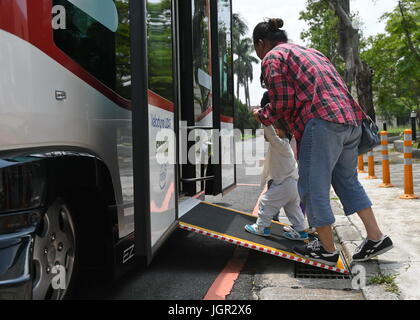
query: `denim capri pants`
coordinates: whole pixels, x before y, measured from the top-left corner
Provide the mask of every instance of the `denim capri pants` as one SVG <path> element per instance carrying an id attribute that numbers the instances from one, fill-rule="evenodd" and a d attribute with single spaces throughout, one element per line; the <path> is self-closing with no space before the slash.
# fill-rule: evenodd
<path id="1" fill-rule="evenodd" d="M 344 211 L 347 216 L 372 206 L 372 203 L 358 179 L 357 167 L 358 149 L 362 132 L 361 127 L 330 122 L 322 119 L 315 118 L 310 120 L 306 125 L 300 146 L 299 167 L 299 177 L 298 188 L 301 199 L 305 207 L 310 227 L 322 227 L 332 225 L 335 221 L 330 202 L 330 189 L 332 185 L 343 206 Z"/>

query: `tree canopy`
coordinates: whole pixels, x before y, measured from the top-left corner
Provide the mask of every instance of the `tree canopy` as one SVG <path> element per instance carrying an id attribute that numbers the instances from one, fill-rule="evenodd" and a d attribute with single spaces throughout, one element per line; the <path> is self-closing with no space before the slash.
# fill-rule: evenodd
<path id="1" fill-rule="evenodd" d="M 411 109 L 420 112 L 420 4 L 417 0 L 400 0 L 392 12 L 387 13 L 381 18 L 386 24 L 385 32 L 371 37 L 365 38 L 358 29 L 358 52 L 362 61 L 373 73 L 372 84 L 373 98 L 377 113 L 388 118 L 403 116 L 407 117 Z M 309 28 L 301 33 L 301 37 L 308 45 L 321 51 L 333 62 L 340 73 L 345 77 L 346 65 L 340 53 L 340 33 L 341 32 L 339 14 L 334 8 L 339 3 L 346 3 L 346 1 L 328 0 L 307 0 L 306 9 L 300 13 L 300 18 L 308 23 Z M 353 13 L 349 14 L 353 27 L 364 23 Z"/>
<path id="2" fill-rule="evenodd" d="M 367 61 L 374 71 L 374 82 L 373 89 L 375 94 L 377 107 L 379 112 L 386 117 L 392 117 L 407 116 L 411 110 L 417 110 L 420 114 L 420 61 L 419 57 L 420 43 L 420 3 L 415 0 L 401 0 L 392 12 L 386 14 L 381 18 L 386 21 L 386 32 L 367 38 L 367 47 L 362 54 L 363 58 Z"/>

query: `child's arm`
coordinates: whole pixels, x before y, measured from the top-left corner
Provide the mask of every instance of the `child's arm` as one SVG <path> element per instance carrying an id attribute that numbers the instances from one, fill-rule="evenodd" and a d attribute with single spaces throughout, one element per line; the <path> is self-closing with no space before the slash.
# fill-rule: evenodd
<path id="1" fill-rule="evenodd" d="M 282 139 L 278 137 L 273 126 L 264 126 L 264 131 L 266 138 L 272 147 L 281 150 L 285 150 L 289 148 L 290 146 L 288 139 Z"/>

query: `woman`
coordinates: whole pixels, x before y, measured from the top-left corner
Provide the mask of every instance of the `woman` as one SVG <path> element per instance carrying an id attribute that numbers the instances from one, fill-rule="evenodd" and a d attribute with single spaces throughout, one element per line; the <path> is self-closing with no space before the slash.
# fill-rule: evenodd
<path id="1" fill-rule="evenodd" d="M 378 226 L 372 208 L 372 203 L 357 178 L 357 154 L 362 132 L 360 124 L 363 118 L 363 112 L 350 93 L 344 82 L 330 61 L 320 51 L 288 43 L 287 33 L 282 29 L 284 22 L 280 19 L 271 19 L 257 25 L 254 30 L 253 37 L 256 53 L 262 61 L 262 71 L 265 84 L 269 93 L 270 103 L 263 108 L 253 111 L 254 117 L 267 126 L 273 124 L 279 118 L 283 119 L 298 142 L 299 158 L 299 179 L 298 186 L 301 199 L 305 206 L 309 224 L 317 229 L 320 242 L 316 240 L 306 245 L 293 248 L 297 254 L 329 265 L 336 265 L 339 258 L 339 252 L 335 247 L 333 239 L 332 226 L 335 220 L 330 203 L 330 190 L 331 184 L 342 203 L 346 215 L 351 215 L 357 212 L 367 230 L 367 237 L 359 247 L 353 257 L 353 261 L 366 261 L 393 248 L 392 240 L 383 234 Z"/>

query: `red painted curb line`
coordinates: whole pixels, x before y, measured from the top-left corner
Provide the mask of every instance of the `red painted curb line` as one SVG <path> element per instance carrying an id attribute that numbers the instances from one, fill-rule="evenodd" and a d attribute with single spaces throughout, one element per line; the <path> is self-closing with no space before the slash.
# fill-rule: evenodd
<path id="1" fill-rule="evenodd" d="M 226 300 L 226 296 L 229 295 L 247 259 L 248 255 L 248 250 L 240 247 L 236 247 L 233 256 L 211 286 L 203 299 L 204 300 Z"/>
<path id="2" fill-rule="evenodd" d="M 240 247 L 236 247 L 234 253 L 232 257 L 219 275 L 215 280 L 203 299 L 204 300 L 226 300 L 226 296 L 229 295 L 247 259 L 248 255 L 248 251 Z M 267 187 L 265 187 L 258 199 L 253 211 L 253 215 L 258 215 L 259 205 L 260 200 Z"/>

